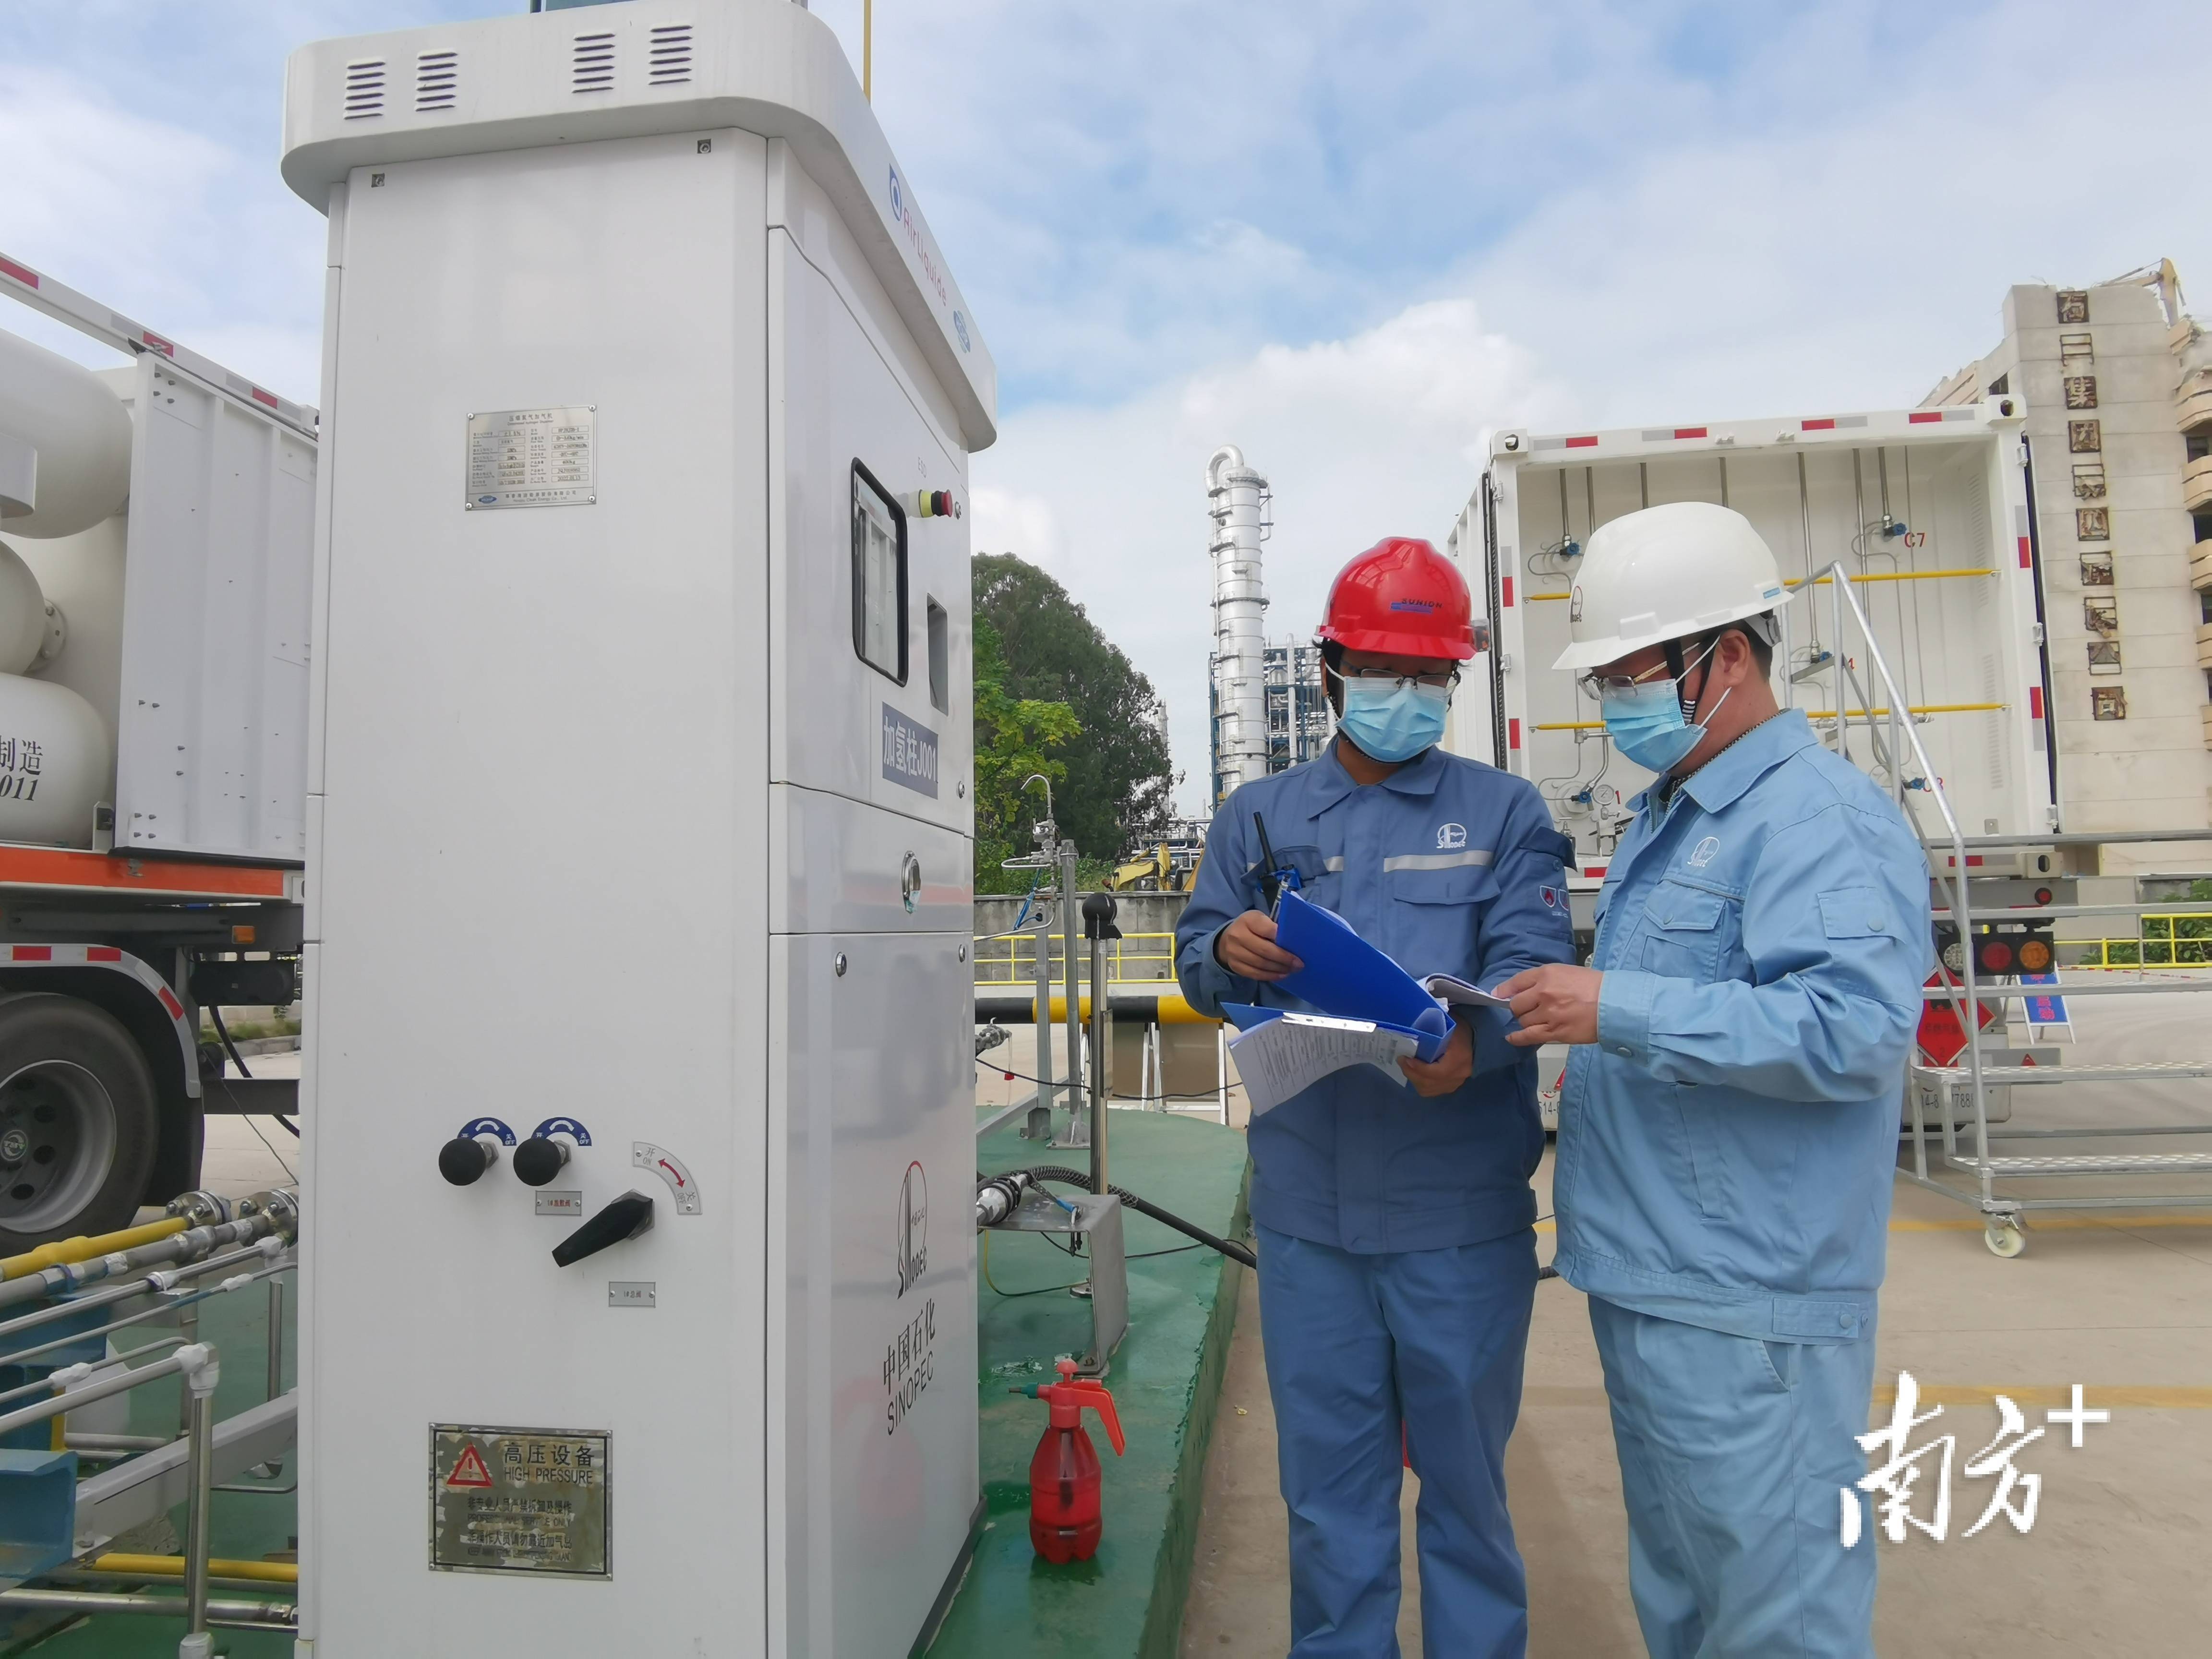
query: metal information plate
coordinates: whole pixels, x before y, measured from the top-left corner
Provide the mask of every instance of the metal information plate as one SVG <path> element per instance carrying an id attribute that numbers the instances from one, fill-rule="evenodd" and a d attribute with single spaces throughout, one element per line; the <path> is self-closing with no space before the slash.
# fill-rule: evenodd
<path id="1" fill-rule="evenodd" d="M 605 1578 L 611 1577 L 609 1505 L 609 1433 L 433 1424 L 430 1437 L 430 1565 L 433 1570 Z"/>
<path id="2" fill-rule="evenodd" d="M 535 1213 L 539 1216 L 551 1216 L 568 1218 L 581 1218 L 585 1212 L 581 1190 L 538 1189 L 535 1202 Z"/>
<path id="3" fill-rule="evenodd" d="M 595 503 L 595 405 L 538 408 L 470 414 L 466 422 L 465 506 L 469 511 Z"/>
<path id="4" fill-rule="evenodd" d="M 657 1306 L 657 1285 L 655 1281 L 610 1281 L 608 1287 L 608 1306 L 612 1307 L 651 1309 Z"/>

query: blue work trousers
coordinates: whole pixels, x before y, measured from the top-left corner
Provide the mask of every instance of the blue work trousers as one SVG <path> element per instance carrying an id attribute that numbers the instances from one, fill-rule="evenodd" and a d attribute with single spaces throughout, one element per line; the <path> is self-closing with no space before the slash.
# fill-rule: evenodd
<path id="1" fill-rule="evenodd" d="M 1866 1431 L 1875 1362 L 1873 1333 L 1833 1345 L 1761 1340 L 1637 1312 L 1592 1296 L 1589 1304 L 1614 1427 L 1630 1531 L 1630 1589 L 1651 1659 L 1869 1659 L 1875 1585 L 1873 1528 L 1849 1551 L 1840 1542 L 1840 1491 L 1863 1476 L 1868 1463 L 1854 1437 Z"/>
<path id="2" fill-rule="evenodd" d="M 1520 1659 L 1528 1632 L 1525 1575 L 1507 1512 L 1503 1461 L 1517 1413 L 1536 1273 L 1534 1233 L 1525 1229 L 1484 1243 L 1390 1254 L 1357 1254 L 1259 1227 L 1259 1286 L 1264 1346 L 1278 1431 L 1280 1485 L 1289 1515 L 1292 1659 L 1398 1659 L 1401 1495 L 1405 1455 L 1420 1477 L 1417 1535 L 1425 1654 L 1443 1659 Z"/>

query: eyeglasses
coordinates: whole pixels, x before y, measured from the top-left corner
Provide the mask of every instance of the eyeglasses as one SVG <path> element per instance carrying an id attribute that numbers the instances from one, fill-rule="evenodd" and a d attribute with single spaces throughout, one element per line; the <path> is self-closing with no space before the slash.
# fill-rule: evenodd
<path id="1" fill-rule="evenodd" d="M 1414 686 L 1449 691 L 1455 689 L 1461 681 L 1461 671 L 1455 669 L 1443 672 L 1402 676 L 1385 667 L 1369 667 L 1348 671 L 1333 671 L 1342 682 L 1376 690 Z"/>
<path id="2" fill-rule="evenodd" d="M 1663 662 L 1630 676 L 1601 676 L 1591 671 L 1577 675 L 1577 686 L 1583 695 L 1601 702 L 1605 695 L 1625 696 L 1641 685 L 1651 683 L 1656 678 L 1669 678 L 1668 665 Z M 1686 678 L 1688 673 L 1711 655 L 1717 644 L 1717 636 L 1705 644 L 1683 667 L 1681 678 Z"/>
<path id="3" fill-rule="evenodd" d="M 1667 677 L 1668 666 L 1662 663 L 1633 675 L 1600 675 L 1593 672 L 1584 672 L 1577 677 L 1577 685 L 1582 694 L 1595 700 L 1601 700 L 1605 695 L 1626 695 L 1639 685 L 1650 683 L 1656 677 Z"/>

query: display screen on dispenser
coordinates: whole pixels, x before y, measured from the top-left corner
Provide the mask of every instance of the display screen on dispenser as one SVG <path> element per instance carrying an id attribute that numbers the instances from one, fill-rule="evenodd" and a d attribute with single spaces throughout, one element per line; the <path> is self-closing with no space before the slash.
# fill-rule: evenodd
<path id="1" fill-rule="evenodd" d="M 902 684 L 906 679 L 906 556 L 903 517 L 866 470 L 856 463 L 853 473 L 852 548 L 854 604 L 854 641 L 856 651 L 864 660 Z"/>

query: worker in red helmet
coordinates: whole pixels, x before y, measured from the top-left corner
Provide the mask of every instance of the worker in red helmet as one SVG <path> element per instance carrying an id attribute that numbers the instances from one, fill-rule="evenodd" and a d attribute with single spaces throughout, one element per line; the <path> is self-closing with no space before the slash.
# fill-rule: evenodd
<path id="1" fill-rule="evenodd" d="M 1290 1518 L 1292 1659 L 1378 1659 L 1397 1653 L 1401 1445 L 1421 1480 L 1418 1527 L 1425 1652 L 1459 1659 L 1520 1656 L 1527 1641 L 1525 1578 L 1504 1504 L 1504 1455 L 1516 1413 L 1536 1272 L 1531 1178 L 1544 1147 L 1531 1054 L 1505 1041 L 1512 1022 L 1502 1011 L 1463 1011 L 1436 1061 L 1401 1060 L 1402 1082 L 1365 1065 L 1335 1072 L 1250 1123 L 1251 1212 L 1258 1235 L 1262 1335 L 1278 1425 L 1280 1481 Z M 1454 565 L 1425 541 L 1393 537 L 1348 562 L 1333 584 L 1319 636 L 1336 737 L 1319 759 L 1243 785 L 1219 807 L 1177 939 L 1178 978 L 1194 1006 L 1217 1015 L 1226 1003 L 1305 1009 L 1278 983 L 1301 965 L 1279 945 L 1266 886 L 1277 872 L 1416 975 L 1446 972 L 1481 988 L 1572 953 L 1562 858 L 1570 850 L 1531 784 L 1441 748 L 1461 667 L 1478 649 L 1469 590 Z"/>

